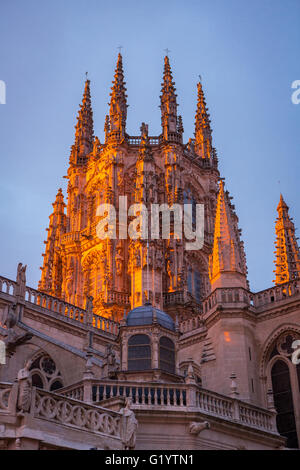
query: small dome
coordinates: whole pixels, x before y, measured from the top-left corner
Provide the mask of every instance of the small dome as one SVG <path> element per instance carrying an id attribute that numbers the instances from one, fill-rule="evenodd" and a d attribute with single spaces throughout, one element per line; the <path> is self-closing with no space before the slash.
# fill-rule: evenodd
<path id="1" fill-rule="evenodd" d="M 146 305 L 135 308 L 129 312 L 127 316 L 126 321 L 127 326 L 132 326 L 151 325 L 153 322 L 153 317 L 156 316 L 157 323 L 166 328 L 174 331 L 175 327 L 173 319 L 166 313 L 156 308 L 151 305 Z"/>

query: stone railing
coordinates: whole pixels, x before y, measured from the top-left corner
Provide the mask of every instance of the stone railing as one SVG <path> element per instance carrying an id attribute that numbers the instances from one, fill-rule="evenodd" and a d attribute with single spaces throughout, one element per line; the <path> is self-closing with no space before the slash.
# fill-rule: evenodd
<path id="1" fill-rule="evenodd" d="M 129 136 L 127 140 L 130 146 L 140 146 L 141 140 L 141 136 Z M 158 146 L 161 140 L 162 139 L 158 136 L 149 136 L 149 144 L 152 146 Z"/>
<path id="2" fill-rule="evenodd" d="M 234 417 L 233 400 L 227 397 L 222 396 L 205 390 L 198 390 L 196 393 L 196 402 L 200 409 L 207 413 L 229 419 L 233 419 Z"/>
<path id="3" fill-rule="evenodd" d="M 61 241 L 62 243 L 79 242 L 81 238 L 81 232 L 79 231 L 75 231 L 77 232 L 70 232 L 62 235 L 61 237 Z"/>
<path id="4" fill-rule="evenodd" d="M 241 287 L 227 288 L 218 288 L 211 293 L 203 302 L 203 313 L 206 314 L 209 310 L 218 305 L 242 303 L 246 305 L 251 306 L 257 309 L 271 305 L 276 302 L 290 298 L 300 293 L 300 280 L 290 281 L 290 282 L 261 291 L 256 293 L 252 293 Z"/>
<path id="5" fill-rule="evenodd" d="M 300 293 L 300 280 L 291 281 L 259 292 L 253 294 L 253 303 L 256 308 L 260 308 L 278 301 L 284 300 L 288 298 L 292 297 Z"/>
<path id="6" fill-rule="evenodd" d="M 166 307 L 172 305 L 176 305 L 180 304 L 183 305 L 194 300 L 195 300 L 192 295 L 189 292 L 182 290 L 178 291 L 168 292 L 163 293 L 163 301 L 164 307 Z"/>
<path id="7" fill-rule="evenodd" d="M 185 295 L 184 291 L 176 291 L 172 292 L 169 292 L 163 293 L 163 303 L 165 307 L 170 305 L 183 304 L 185 303 Z"/>
<path id="8" fill-rule="evenodd" d="M 168 132 L 168 142 L 175 142 L 180 144 L 181 142 L 182 144 L 182 135 L 176 132 Z"/>
<path id="9" fill-rule="evenodd" d="M 164 383 L 150 382 L 146 384 L 141 382 L 104 380 L 98 380 L 82 381 L 68 387 L 62 389 L 56 392 L 67 397 L 78 396 L 83 397 L 84 393 L 88 401 L 99 404 L 104 401 L 109 399 L 130 397 L 132 401 L 132 409 L 140 409 L 150 407 L 176 409 L 197 411 L 209 416 L 213 416 L 244 425 L 264 430 L 270 432 L 277 433 L 275 417 L 275 413 L 240 400 L 203 389 L 196 384 L 176 383 Z"/>
<path id="10" fill-rule="evenodd" d="M 71 385 L 58 390 L 57 389 L 57 393 L 66 397 L 74 399 L 83 401 L 84 399 L 84 380 L 79 382 Z"/>
<path id="11" fill-rule="evenodd" d="M 203 316 L 201 315 L 197 315 L 197 316 L 184 320 L 179 323 L 179 331 L 182 333 L 187 333 L 187 332 L 196 330 L 204 326 Z"/>
<path id="12" fill-rule="evenodd" d="M 273 423 L 274 419 L 271 414 L 265 412 L 260 409 L 247 404 L 239 402 L 238 406 L 239 416 L 239 421 L 244 424 L 255 427 L 264 429 L 273 430 Z"/>
<path id="13" fill-rule="evenodd" d="M 108 304 L 111 303 L 116 303 L 124 305 L 130 305 L 130 297 L 128 293 L 113 291 L 109 291 L 106 293 L 104 293 L 103 298 L 103 302 Z"/>
<path id="14" fill-rule="evenodd" d="M 15 295 L 17 284 L 16 282 L 1 276 L 0 277 L 0 292 L 2 292 L 9 295 Z"/>
<path id="15" fill-rule="evenodd" d="M 120 398 L 131 397 L 133 405 L 176 406 L 187 406 L 187 400 L 186 389 L 180 384 L 165 384 L 149 383 L 149 384 L 125 382 L 107 383 L 100 381 L 94 381 L 92 384 L 92 401 L 98 403 L 104 400 L 117 397 Z"/>
<path id="16" fill-rule="evenodd" d="M 68 303 L 62 300 L 27 286 L 25 290 L 25 305 L 30 308 L 32 304 L 44 309 L 46 315 L 48 311 L 58 316 L 83 324 L 87 325 L 87 318 L 85 310 Z M 98 330 L 102 330 L 113 335 L 118 335 L 119 327 L 119 323 L 107 318 L 94 314 L 91 326 Z M 13 302 L 17 286 L 16 282 L 10 280 L 0 276 L 0 295 L 2 293 L 11 296 Z M 127 294 L 121 293 L 113 293 L 113 295 L 120 294 L 121 297 L 114 297 L 117 299 L 129 302 Z"/>
<path id="17" fill-rule="evenodd" d="M 25 300 L 30 303 L 37 305 L 68 318 L 86 324 L 87 320 L 86 311 L 82 309 L 57 298 L 53 297 L 49 295 L 28 287 L 26 287 Z M 92 324 L 91 326 L 99 330 L 99 329 L 117 336 L 119 328 L 119 324 L 110 319 L 94 314 Z"/>
<path id="18" fill-rule="evenodd" d="M 242 303 L 250 306 L 253 305 L 253 294 L 241 287 L 234 287 L 232 288 L 218 288 L 213 291 L 203 302 L 203 312 L 204 314 L 217 305 L 231 304 Z"/>
<path id="19" fill-rule="evenodd" d="M 66 426 L 78 428 L 82 430 L 109 436 L 121 440 L 121 414 L 117 412 L 94 405 L 84 403 L 80 401 L 63 397 L 52 392 L 45 391 L 40 389 L 33 388 L 30 412 L 30 414 L 36 418 L 42 419 Z"/>

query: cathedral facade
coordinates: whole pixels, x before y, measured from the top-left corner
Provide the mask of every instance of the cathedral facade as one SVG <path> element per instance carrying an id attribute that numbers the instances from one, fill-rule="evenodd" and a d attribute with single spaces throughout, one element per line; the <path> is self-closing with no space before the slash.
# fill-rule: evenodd
<path id="1" fill-rule="evenodd" d="M 139 135 L 131 136 L 126 132 L 127 104 L 122 58 L 119 53 L 110 97 L 109 112 L 105 119 L 105 140 L 102 144 L 94 132 L 90 82 L 86 80 L 69 159 L 67 201 L 59 188 L 50 217 L 38 290 L 26 286 L 26 268 L 20 262 L 16 282 L 0 276 L 0 345 L 4 352 L 0 372 L 0 440 L 2 449 L 135 449 L 263 449 L 300 448 L 300 256 L 294 225 L 282 195 L 278 204 L 275 231 L 275 278 L 273 287 L 257 293 L 250 292 L 245 253 L 234 205 L 219 172 L 217 154 L 213 145 L 211 125 L 202 85 L 198 82 L 194 138 L 183 142 L 183 120 L 177 113 L 177 97 L 168 56 L 164 60 L 163 80 L 160 98 L 161 135 L 150 136 L 147 124 L 142 122 Z M 199 219 L 202 223 L 201 248 L 186 248 L 192 237 L 197 238 Z"/>

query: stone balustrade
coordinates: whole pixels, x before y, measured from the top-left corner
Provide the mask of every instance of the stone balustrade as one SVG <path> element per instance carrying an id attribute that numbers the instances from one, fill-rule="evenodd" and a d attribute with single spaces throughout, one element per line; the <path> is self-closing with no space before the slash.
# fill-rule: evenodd
<path id="1" fill-rule="evenodd" d="M 46 315 L 48 311 L 61 317 L 66 318 L 84 325 L 87 325 L 87 318 L 85 310 L 68 303 L 62 300 L 34 289 L 27 286 L 25 290 L 25 305 L 30 308 L 33 304 L 43 309 Z M 116 336 L 119 330 L 119 323 L 107 318 L 94 314 L 90 327 L 95 328 L 98 330 L 102 330 Z M 0 276 L 0 297 L 2 293 L 11 296 L 11 301 L 14 302 L 14 295 L 16 291 L 16 282 L 10 280 Z M 127 294 L 119 293 L 113 293 L 113 295 L 118 294 L 123 298 L 121 300 L 129 302 Z"/>
<path id="2" fill-rule="evenodd" d="M 67 426 L 75 427 L 84 430 L 121 439 L 121 414 L 117 412 L 69 398 L 65 398 L 52 392 L 33 388 L 31 404 L 30 414 L 36 418 L 43 419 Z"/>
<path id="3" fill-rule="evenodd" d="M 203 302 L 203 313 L 205 314 L 217 305 L 232 304 L 242 303 L 249 306 L 253 306 L 253 294 L 241 287 L 234 287 L 232 288 L 218 288 L 213 291 Z"/>
<path id="4" fill-rule="evenodd" d="M 240 287 L 230 288 L 219 288 L 214 290 L 203 302 L 203 312 L 204 314 L 208 312 L 218 304 L 222 305 L 230 303 L 232 304 L 243 303 L 246 305 L 251 306 L 258 310 L 267 306 L 294 296 L 300 293 L 300 280 L 294 280 L 281 285 L 272 287 L 256 293 L 252 293 Z"/>
<path id="5" fill-rule="evenodd" d="M 57 393 L 66 397 L 78 400 L 83 400 L 84 398 L 84 387 L 83 380 L 79 382 L 71 385 L 57 390 Z"/>
<path id="6" fill-rule="evenodd" d="M 197 315 L 197 316 L 190 318 L 184 320 L 179 323 L 179 331 L 182 333 L 186 333 L 190 331 L 194 331 L 198 329 L 198 328 L 202 328 L 204 325 L 203 316 L 201 315 Z"/>
<path id="7" fill-rule="evenodd" d="M 79 231 L 75 231 L 77 232 L 72 232 L 66 233 L 61 236 L 61 243 L 79 242 L 81 239 L 81 232 Z"/>
<path id="8" fill-rule="evenodd" d="M 1 276 L 0 277 L 0 292 L 10 295 L 15 295 L 17 284 L 16 282 Z"/>
<path id="9" fill-rule="evenodd" d="M 25 418 L 27 423 L 27 427 L 33 430 L 36 436 L 42 427 L 47 434 L 49 423 L 64 426 L 60 430 L 57 427 L 55 432 L 64 437 L 66 430 L 66 426 L 71 431 L 83 431 L 82 437 L 85 438 L 87 432 L 89 432 L 88 442 L 103 445 L 108 445 L 114 449 L 123 449 L 123 441 L 122 414 L 112 410 L 104 408 L 95 404 L 87 403 L 82 400 L 75 399 L 60 395 L 56 393 L 32 387 L 26 392 L 29 399 L 28 407 L 20 413 L 18 406 L 18 383 L 10 383 L 0 382 L 0 424 L 8 419 L 10 423 L 16 423 L 19 415 Z M 88 448 L 84 442 L 84 448 Z"/>
<path id="10" fill-rule="evenodd" d="M 130 146 L 140 146 L 141 140 L 141 136 L 129 136 L 127 140 Z M 160 144 L 161 140 L 161 136 L 149 136 L 149 144 L 152 146 L 157 146 Z"/>
<path id="11" fill-rule="evenodd" d="M 110 398 L 121 397 L 131 397 L 133 406 L 134 405 L 186 406 L 187 404 L 186 388 L 172 384 L 164 384 L 150 383 L 146 384 L 140 383 L 141 384 L 127 382 L 109 383 L 104 383 L 100 381 L 92 383 L 92 401 L 97 403 Z"/>
<path id="12" fill-rule="evenodd" d="M 172 292 L 169 292 L 163 293 L 163 301 L 164 307 L 166 307 L 170 305 L 183 304 L 185 303 L 186 299 L 186 297 L 184 291 L 176 291 Z"/>
<path id="13" fill-rule="evenodd" d="M 151 382 L 146 384 L 141 382 L 104 380 L 100 380 L 82 381 L 68 387 L 59 390 L 56 392 L 67 397 L 78 396 L 82 397 L 84 392 L 89 399 L 93 403 L 101 404 L 101 402 L 109 399 L 130 397 L 132 401 L 132 409 L 143 409 L 149 407 L 175 409 L 180 408 L 184 411 L 192 410 L 200 412 L 208 417 L 212 416 L 269 432 L 277 433 L 275 417 L 275 413 L 240 400 L 203 389 L 196 384 L 176 383 L 161 383 Z M 91 387 L 88 394 L 86 387 Z"/>
<path id="14" fill-rule="evenodd" d="M 261 291 L 253 294 L 253 299 L 254 307 L 258 308 L 263 307 L 269 304 L 283 300 L 294 296 L 300 293 L 300 280 L 295 280 Z"/>

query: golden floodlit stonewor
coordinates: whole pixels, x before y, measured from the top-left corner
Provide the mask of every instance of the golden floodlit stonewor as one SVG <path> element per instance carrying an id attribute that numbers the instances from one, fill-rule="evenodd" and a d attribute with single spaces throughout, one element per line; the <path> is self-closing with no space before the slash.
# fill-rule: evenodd
<path id="1" fill-rule="evenodd" d="M 90 81 L 86 80 L 82 103 L 79 110 L 67 175 L 68 184 L 67 195 L 58 190 L 50 217 L 38 289 L 26 285 L 26 266 L 19 262 L 16 281 L 0 276 L 0 449 L 223 449 L 265 449 L 300 448 L 300 258 L 294 224 L 281 195 L 276 224 L 275 285 L 260 292 L 252 292 L 249 286 L 245 253 L 234 205 L 219 171 L 217 154 L 213 145 L 211 124 L 202 85 L 198 82 L 194 137 L 184 142 L 182 117 L 177 114 L 177 97 L 168 56 L 164 58 L 163 80 L 160 98 L 161 134 L 153 137 L 147 123 L 141 123 L 139 135 L 131 136 L 126 132 L 127 100 L 122 59 L 119 53 L 110 98 L 109 113 L 104 120 L 105 141 L 101 142 L 94 134 Z M 186 206 L 191 209 L 190 230 L 196 232 L 199 207 L 204 207 L 204 242 L 200 249 L 187 249 L 187 235 L 180 237 L 175 210 L 170 215 L 170 237 L 162 237 L 164 212 L 156 219 L 150 216 L 147 225 L 141 215 L 143 205 L 148 209 L 156 204 L 170 208 Z M 111 234 L 107 215 L 110 207 L 116 208 L 115 236 L 99 237 L 99 226 L 107 234 Z M 134 225 L 139 236 L 134 238 L 128 235 Z M 125 206 L 126 217 L 120 216 Z"/>

